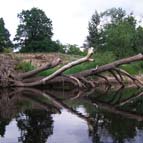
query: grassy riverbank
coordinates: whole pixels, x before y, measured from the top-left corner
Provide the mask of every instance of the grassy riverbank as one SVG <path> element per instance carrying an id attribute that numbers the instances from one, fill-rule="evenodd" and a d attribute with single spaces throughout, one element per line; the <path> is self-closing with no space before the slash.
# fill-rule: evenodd
<path id="1" fill-rule="evenodd" d="M 46 53 L 42 54 L 37 54 L 35 59 L 34 57 L 32 56 L 36 54 L 34 54 L 30 56 L 30 54 L 25 54 L 18 57 L 23 57 L 24 60 L 22 61 L 20 65 L 17 66 L 17 68 L 22 70 L 24 71 L 28 71 L 33 69 L 37 67 L 38 61 L 39 63 L 39 65 L 44 63 L 45 62 L 45 65 L 48 61 L 49 63 L 52 59 L 53 58 L 58 57 L 62 59 L 62 64 L 59 66 L 55 68 L 45 71 L 39 74 L 45 76 L 46 76 L 50 74 L 56 70 L 61 66 L 65 64 L 80 58 L 83 56 L 71 55 L 69 55 L 57 53 L 44 54 Z M 98 66 L 104 65 L 105 64 L 110 63 L 116 60 L 116 58 L 113 54 L 112 52 L 106 52 L 104 53 L 95 53 L 93 56 L 94 61 L 93 62 L 89 62 L 78 65 L 66 71 L 65 70 L 65 74 L 71 74 L 84 70 L 94 68 Z M 121 68 L 125 70 L 131 74 L 134 75 L 138 75 L 143 73 L 143 62 L 141 61 L 139 62 L 132 63 L 130 64 L 122 65 Z M 25 58 L 28 56 L 32 58 L 28 61 L 27 59 L 29 58 Z M 44 57 L 45 59 L 45 61 L 42 58 L 42 60 L 38 57 Z"/>

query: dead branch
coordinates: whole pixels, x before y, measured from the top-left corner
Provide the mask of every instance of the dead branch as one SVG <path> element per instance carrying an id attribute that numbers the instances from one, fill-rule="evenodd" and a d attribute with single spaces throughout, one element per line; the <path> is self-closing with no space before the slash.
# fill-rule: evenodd
<path id="1" fill-rule="evenodd" d="M 78 77 L 83 76 L 81 77 L 93 76 L 93 75 L 107 71 L 111 69 L 113 69 L 120 66 L 121 65 L 125 64 L 129 64 L 129 63 L 143 60 L 143 56 L 142 54 L 138 54 L 138 55 L 126 58 L 124 58 L 120 60 L 118 60 L 114 62 L 104 65 L 97 67 L 99 68 L 95 68 L 88 70 L 82 71 L 78 73 L 74 74 L 74 76 Z"/>
<path id="2" fill-rule="evenodd" d="M 87 80 L 87 79 L 83 77 L 79 77 L 78 79 L 82 81 L 84 84 L 85 85 L 87 85 L 84 87 L 90 87 L 95 88 L 95 83 L 93 81 L 89 80 Z"/>
<path id="3" fill-rule="evenodd" d="M 114 69 L 122 74 L 123 74 L 129 78 L 138 86 L 140 86 L 135 82 L 138 82 L 142 87 L 143 85 L 143 83 L 139 80 L 136 78 L 132 76 L 128 73 L 122 69 L 116 68 L 114 68 Z"/>
<path id="4" fill-rule="evenodd" d="M 143 91 L 138 92 L 140 93 L 136 92 L 138 93 L 134 94 L 130 97 L 122 101 L 115 105 L 117 107 L 123 106 L 124 105 L 130 103 L 136 99 L 142 96 L 143 96 Z"/>
<path id="5" fill-rule="evenodd" d="M 96 74 L 94 75 L 104 79 L 107 83 L 110 87 L 111 85 L 107 77 L 100 74 Z"/>
<path id="6" fill-rule="evenodd" d="M 117 114 L 130 119 L 134 119 L 138 121 L 143 121 L 143 116 L 139 115 L 136 114 L 128 111 L 125 111 L 121 110 L 114 106 L 106 103 L 96 101 L 95 100 L 94 105 L 99 108 L 109 112 L 112 113 Z"/>
<path id="7" fill-rule="evenodd" d="M 15 69 L 15 65 L 12 58 L 2 57 L 0 57 L 0 64 L 1 62 L 0 69 L 0 87 L 9 87 L 13 86 L 24 87 L 29 87 L 43 85 L 49 84 L 51 86 L 50 84 L 61 83 L 65 83 L 65 82 L 71 85 L 71 83 L 74 87 L 87 88 L 89 87 L 94 88 L 102 83 L 104 84 L 106 83 L 102 80 L 94 79 L 90 80 L 89 76 L 97 76 L 103 78 L 110 86 L 112 82 L 116 83 L 120 83 L 123 87 L 125 84 L 124 77 L 126 76 L 129 82 L 131 83 L 132 81 L 138 86 L 143 86 L 143 83 L 135 77 L 123 70 L 118 68 L 120 65 L 124 64 L 128 64 L 132 62 L 139 61 L 143 60 L 143 56 L 142 54 L 138 54 L 138 55 L 126 58 L 104 65 L 88 70 L 82 71 L 78 73 L 70 75 L 64 75 L 64 73 L 63 72 L 75 66 L 85 62 L 92 61 L 94 60 L 90 58 L 93 53 L 93 48 L 90 48 L 88 52 L 87 56 L 84 57 L 75 61 L 69 63 L 63 66 L 56 71 L 50 75 L 46 77 L 33 77 L 42 71 L 52 68 L 60 64 L 60 59 L 58 58 L 54 60 L 50 63 L 43 67 L 34 70 L 29 72 L 23 73 L 18 74 Z M 115 79 L 107 77 L 103 75 L 100 74 L 104 72 L 111 72 L 112 75 Z"/>
<path id="8" fill-rule="evenodd" d="M 116 72 L 115 74 L 113 70 L 109 70 L 109 71 L 113 76 L 113 78 L 114 76 L 117 81 L 118 82 L 122 85 L 120 86 L 124 86 L 124 83 L 120 80 L 116 74 Z"/>
<path id="9" fill-rule="evenodd" d="M 62 59 L 58 58 L 53 61 L 54 62 L 49 63 L 45 66 L 43 66 L 37 69 L 24 73 L 19 74 L 18 77 L 18 78 L 22 79 L 31 77 L 41 72 L 49 69 L 55 67 L 60 64 L 61 60 Z"/>
<path id="10" fill-rule="evenodd" d="M 70 78 L 74 80 L 78 83 L 78 87 L 81 88 L 84 86 L 84 87 L 86 86 L 82 83 L 81 82 L 79 79 L 73 76 L 67 76 Z"/>
<path id="11" fill-rule="evenodd" d="M 116 71 L 119 76 L 121 81 L 124 81 L 124 78 L 123 78 L 121 73 L 117 70 Z M 115 70 L 114 68 L 113 70 Z"/>
<path id="12" fill-rule="evenodd" d="M 33 86 L 42 85 L 46 84 L 46 82 L 54 78 L 62 73 L 68 69 L 79 64 L 89 61 L 93 61 L 93 60 L 89 58 L 92 56 L 93 52 L 93 48 L 90 48 L 88 52 L 87 56 L 86 56 L 82 58 L 67 64 L 68 65 L 65 65 L 56 71 L 52 74 L 47 77 L 43 78 L 42 80 L 29 83 L 15 82 L 15 85 L 18 86 L 28 87 Z"/>

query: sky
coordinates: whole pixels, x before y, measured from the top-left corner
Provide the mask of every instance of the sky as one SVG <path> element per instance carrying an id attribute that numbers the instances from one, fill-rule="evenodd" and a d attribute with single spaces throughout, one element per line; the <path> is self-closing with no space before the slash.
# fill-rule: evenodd
<path id="1" fill-rule="evenodd" d="M 90 21 L 91 17 L 95 11 L 102 12 L 110 8 L 114 7 L 119 8 L 117 7 L 121 7 L 124 9 L 128 12 L 134 12 L 134 14 L 138 17 L 143 17 L 143 0 L 0 0 L 0 17 L 4 17 L 3 18 L 5 22 L 5 26 L 9 31 L 11 35 L 11 39 L 13 39 L 15 35 L 17 27 L 19 23 L 19 19 L 17 18 L 17 14 L 19 13 L 23 10 L 31 9 L 33 7 L 39 8 L 45 12 L 48 18 L 52 20 L 54 36 L 53 35 L 53 40 L 59 40 L 61 43 L 66 44 L 77 44 L 78 46 L 82 46 L 88 34 L 88 22 Z"/>

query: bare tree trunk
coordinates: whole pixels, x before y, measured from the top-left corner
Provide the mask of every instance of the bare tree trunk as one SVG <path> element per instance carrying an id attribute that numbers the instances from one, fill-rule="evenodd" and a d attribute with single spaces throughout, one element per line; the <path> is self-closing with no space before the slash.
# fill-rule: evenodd
<path id="1" fill-rule="evenodd" d="M 74 66 L 78 65 L 85 62 L 92 61 L 94 60 L 90 59 L 91 55 L 92 57 L 93 52 L 93 48 L 92 48 L 90 49 L 89 50 L 87 56 L 86 56 L 82 58 L 67 64 L 68 65 L 65 65 L 56 71 L 52 74 L 47 77 L 44 78 L 38 81 L 33 82 L 29 83 L 16 82 L 15 85 L 17 86 L 28 87 L 32 86 L 30 87 L 34 86 L 47 84 L 46 83 L 46 82 L 58 76 L 68 69 L 69 69 Z"/>
<path id="2" fill-rule="evenodd" d="M 18 77 L 19 78 L 21 78 L 22 79 L 31 77 L 41 72 L 49 69 L 55 67 L 60 64 L 61 60 L 61 59 L 58 58 L 56 59 L 51 63 L 47 64 L 47 65 L 34 70 L 24 73 L 19 74 Z"/>
<path id="3" fill-rule="evenodd" d="M 81 76 L 83 77 L 92 76 L 96 74 L 104 72 L 115 68 L 120 66 L 121 65 L 125 64 L 129 64 L 133 62 L 140 61 L 142 61 L 143 59 L 143 55 L 141 54 L 140 54 L 130 57 L 119 60 L 116 61 L 105 65 L 100 66 L 96 68 L 84 71 L 82 71 L 76 74 L 74 74 L 75 77 L 79 77 Z"/>
<path id="4" fill-rule="evenodd" d="M 58 82 L 61 83 L 70 83 L 75 86 L 81 88 L 86 88 L 90 87 L 93 88 L 99 85 L 99 80 L 97 81 L 87 78 L 90 76 L 98 76 L 99 78 L 103 78 L 106 82 L 106 83 L 110 85 L 110 79 L 104 75 L 100 75 L 104 72 L 111 72 L 116 81 L 117 82 L 123 86 L 125 85 L 124 82 L 124 78 L 125 76 L 138 86 L 143 86 L 142 82 L 135 77 L 131 75 L 125 71 L 119 68 L 120 65 L 127 64 L 138 61 L 142 61 L 143 59 L 143 55 L 141 54 L 119 60 L 116 61 L 105 65 L 99 66 L 95 68 L 83 71 L 80 72 L 75 74 L 69 75 L 64 75 L 63 72 L 73 67 L 82 63 L 87 62 L 93 61 L 93 59 L 89 58 L 92 56 L 93 52 L 93 48 L 90 48 L 87 55 L 84 57 L 75 61 L 69 63 L 63 66 L 49 76 L 43 78 L 35 77 L 34 76 L 41 72 L 54 67 L 60 64 L 61 60 L 58 58 L 54 60 L 50 63 L 43 67 L 34 70 L 29 72 L 23 73 L 18 74 L 14 69 L 15 69 L 15 65 L 12 58 L 7 64 L 6 58 L 2 57 L 0 57 L 0 64 L 1 62 L 0 69 L 0 87 L 9 87 L 13 86 L 24 87 L 30 87 L 54 83 Z"/>

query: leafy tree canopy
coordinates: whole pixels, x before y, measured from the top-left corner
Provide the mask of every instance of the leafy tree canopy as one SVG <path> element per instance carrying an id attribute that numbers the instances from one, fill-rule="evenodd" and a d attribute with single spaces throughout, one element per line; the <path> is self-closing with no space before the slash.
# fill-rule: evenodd
<path id="1" fill-rule="evenodd" d="M 91 46 L 99 50 L 100 51 L 113 51 L 117 58 L 126 57 L 126 56 L 130 56 L 139 52 L 143 52 L 143 47 L 142 49 L 143 39 L 142 41 L 143 35 L 143 29 L 140 25 L 139 27 L 137 21 L 133 13 L 127 14 L 126 15 L 126 11 L 120 8 L 112 8 L 101 13 L 99 14 L 96 10 L 92 17 L 88 27 L 89 33 L 88 37 L 87 35 L 87 39 L 89 46 Z"/>
<path id="2" fill-rule="evenodd" d="M 83 55 L 85 53 L 81 52 L 81 51 L 79 47 L 75 44 L 73 45 L 69 44 L 65 46 L 66 48 L 66 53 L 68 54 L 79 55 Z"/>
<path id="3" fill-rule="evenodd" d="M 35 8 L 30 9 L 32 10 L 24 10 L 19 14 L 18 15 L 19 20 L 20 18 L 20 23 L 17 30 L 17 33 L 14 40 L 17 41 L 16 46 L 21 48 L 21 51 L 24 52 L 42 52 L 47 51 L 45 52 L 51 51 L 55 51 L 58 49 L 54 49 L 55 44 L 57 47 L 56 42 L 55 42 L 51 40 L 53 34 L 52 29 L 53 29 L 52 24 L 52 22 L 46 15 L 42 10 Z"/>
<path id="4" fill-rule="evenodd" d="M 5 51 L 3 50 L 7 48 L 12 48 L 12 43 L 10 39 L 10 35 L 8 30 L 5 28 L 5 24 L 3 18 L 0 18 L 0 52 L 1 52 Z"/>

